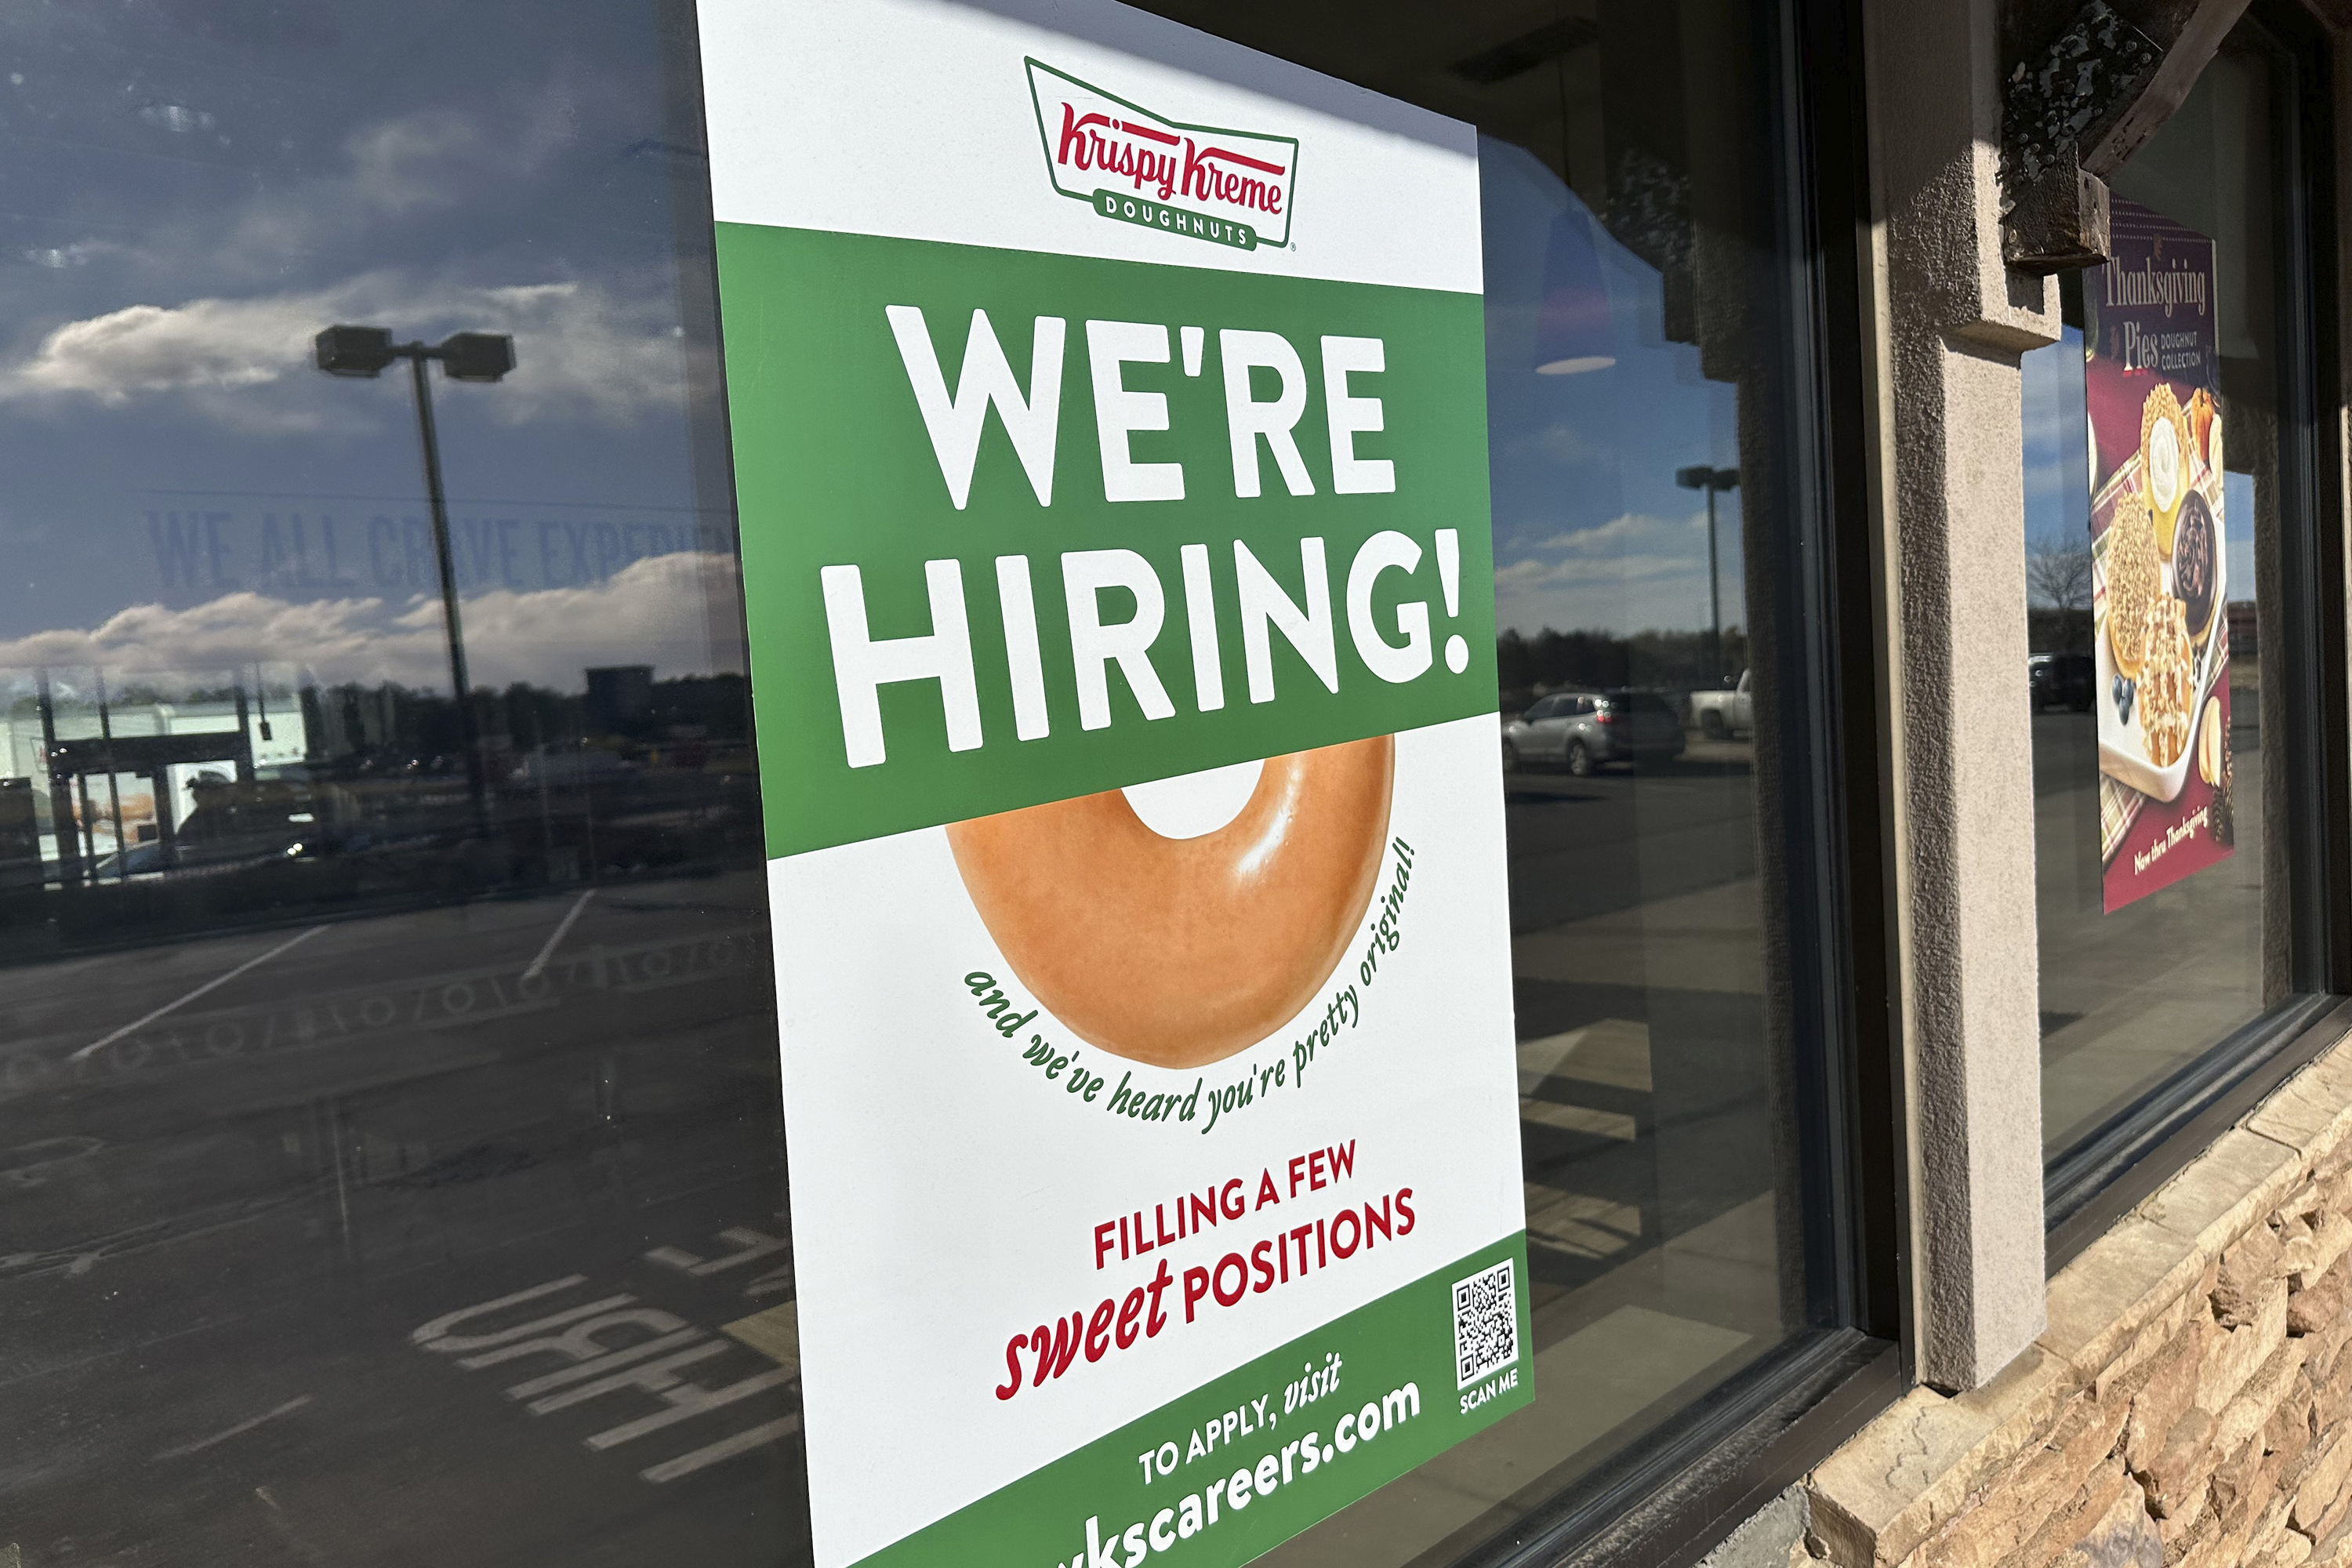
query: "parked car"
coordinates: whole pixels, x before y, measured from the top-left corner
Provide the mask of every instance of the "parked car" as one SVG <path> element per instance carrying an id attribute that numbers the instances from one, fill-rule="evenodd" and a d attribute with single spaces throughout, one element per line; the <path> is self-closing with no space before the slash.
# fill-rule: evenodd
<path id="1" fill-rule="evenodd" d="M 1684 745 L 1683 727 L 1671 704 L 1654 691 L 1620 689 L 1601 691 L 1556 693 L 1544 697 L 1503 727 L 1503 761 L 1506 770 L 1515 770 L 1528 763 L 1555 763 L 1580 777 L 1606 763 L 1657 763 L 1679 756 Z"/>
<path id="2" fill-rule="evenodd" d="M 2029 657 L 2029 689 L 2032 710 L 2038 712 L 2050 706 L 2062 705 L 2075 712 L 2088 712 L 2094 705 L 2095 689 L 2095 662 L 2092 655 L 2078 653 L 2043 653 Z"/>
<path id="3" fill-rule="evenodd" d="M 627 760 L 599 748 L 584 747 L 576 750 L 538 751 L 525 755 L 509 776 L 514 784 L 567 788 L 610 782 L 635 774 L 638 770 Z"/>
<path id="4" fill-rule="evenodd" d="M 1726 740 L 1737 734 L 1753 733 L 1752 671 L 1743 670 L 1736 686 L 1728 689 L 1694 691 L 1689 701 L 1692 720 L 1709 740 Z"/>

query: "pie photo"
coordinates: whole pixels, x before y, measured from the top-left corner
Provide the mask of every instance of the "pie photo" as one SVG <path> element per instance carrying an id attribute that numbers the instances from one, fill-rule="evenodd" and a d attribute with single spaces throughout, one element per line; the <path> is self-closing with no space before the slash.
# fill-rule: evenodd
<path id="1" fill-rule="evenodd" d="M 2179 510 L 2191 483 L 2191 437 L 2189 419 L 2170 384 L 2160 380 L 2143 404 L 2141 455 L 2157 547 L 2161 557 L 2171 558 Z"/>
<path id="2" fill-rule="evenodd" d="M 2106 596 L 2105 626 L 2116 670 L 2128 679 L 2138 681 L 2145 667 L 2152 612 L 2159 600 L 2167 598 L 2148 500 L 2138 489 L 2125 489 L 2116 497 L 2106 536 L 2105 564 Z"/>

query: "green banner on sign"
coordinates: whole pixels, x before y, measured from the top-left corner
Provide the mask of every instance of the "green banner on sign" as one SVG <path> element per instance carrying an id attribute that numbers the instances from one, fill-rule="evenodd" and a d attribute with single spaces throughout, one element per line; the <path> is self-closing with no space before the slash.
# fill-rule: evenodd
<path id="1" fill-rule="evenodd" d="M 793 854 L 1222 765 L 1494 711 L 1496 699 L 1480 303 L 1475 296 L 721 223 L 718 246 L 769 854 Z M 1231 434 L 1236 398 L 1259 433 Z"/>

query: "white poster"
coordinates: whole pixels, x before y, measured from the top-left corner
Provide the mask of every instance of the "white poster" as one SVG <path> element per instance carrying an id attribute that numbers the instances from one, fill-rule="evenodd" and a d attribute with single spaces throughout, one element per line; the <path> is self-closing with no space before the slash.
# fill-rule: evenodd
<path id="1" fill-rule="evenodd" d="M 1475 132 L 1465 127 L 1118 5 L 705 0 L 701 19 L 724 325 L 771 870 L 813 1521 L 819 1568 L 870 1562 L 1100 1566 L 1245 1561 L 1526 1402 L 1527 1300 L 1496 723 Z"/>

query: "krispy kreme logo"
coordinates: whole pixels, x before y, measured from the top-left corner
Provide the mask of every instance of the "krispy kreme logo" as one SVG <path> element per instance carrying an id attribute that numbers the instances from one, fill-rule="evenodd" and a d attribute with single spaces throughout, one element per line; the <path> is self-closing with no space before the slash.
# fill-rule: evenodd
<path id="1" fill-rule="evenodd" d="M 1025 60 L 1053 188 L 1060 195 L 1086 202 L 1101 217 L 1244 249 L 1287 243 L 1298 142 L 1294 139 L 1171 121 L 1034 59 Z"/>

